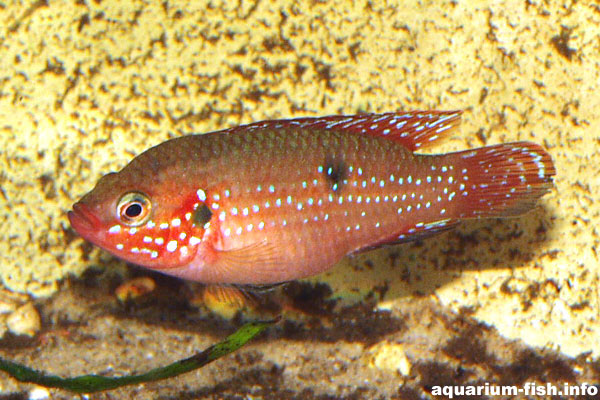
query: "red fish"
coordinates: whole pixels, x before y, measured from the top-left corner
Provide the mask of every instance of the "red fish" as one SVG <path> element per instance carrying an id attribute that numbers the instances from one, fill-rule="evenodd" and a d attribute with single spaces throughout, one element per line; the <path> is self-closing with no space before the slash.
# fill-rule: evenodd
<path id="1" fill-rule="evenodd" d="M 533 208 L 537 200 L 551 188 L 555 170 L 550 155 L 539 145 L 527 142 L 510 143 L 439 155 L 415 154 L 416 150 L 432 145 L 459 125 L 461 111 L 421 111 L 404 113 L 372 114 L 266 121 L 201 135 L 184 136 L 167 141 L 142 153 L 118 173 L 111 173 L 100 179 L 95 188 L 74 205 L 68 216 L 73 227 L 82 237 L 127 261 L 178 277 L 210 284 L 240 284 L 265 285 L 284 282 L 318 274 L 330 268 L 345 255 L 426 236 L 448 230 L 464 219 L 519 216 Z"/>

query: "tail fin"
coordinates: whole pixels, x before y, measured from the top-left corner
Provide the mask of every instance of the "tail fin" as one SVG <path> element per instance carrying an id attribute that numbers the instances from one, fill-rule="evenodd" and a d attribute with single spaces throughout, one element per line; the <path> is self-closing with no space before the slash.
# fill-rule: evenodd
<path id="1" fill-rule="evenodd" d="M 485 147 L 473 150 L 454 153 L 450 155 L 455 163 L 463 173 L 461 181 L 464 185 L 464 189 L 461 206 L 456 209 L 459 218 L 507 217 L 521 215 L 532 209 L 535 205 L 537 200 L 551 189 L 553 185 L 553 177 L 556 172 L 550 155 L 539 145 L 528 142 L 516 142 Z"/>

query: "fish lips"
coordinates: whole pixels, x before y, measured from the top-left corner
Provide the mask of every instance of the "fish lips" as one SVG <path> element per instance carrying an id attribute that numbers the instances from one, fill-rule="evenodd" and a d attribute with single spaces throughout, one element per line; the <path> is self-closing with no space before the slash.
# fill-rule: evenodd
<path id="1" fill-rule="evenodd" d="M 80 202 L 73 204 L 73 211 L 69 211 L 67 215 L 73 229 L 79 233 L 84 238 L 91 241 L 101 229 L 102 224 L 98 218 L 94 214 L 87 205 Z"/>

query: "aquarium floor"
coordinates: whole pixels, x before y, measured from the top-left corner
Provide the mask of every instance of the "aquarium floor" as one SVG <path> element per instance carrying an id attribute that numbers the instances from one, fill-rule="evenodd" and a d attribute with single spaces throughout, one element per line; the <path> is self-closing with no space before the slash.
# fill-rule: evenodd
<path id="1" fill-rule="evenodd" d="M 457 315 L 440 306 L 432 296 L 408 299 L 400 314 L 374 310 L 368 303 L 342 308 L 325 299 L 329 288 L 307 284 L 294 284 L 283 292 L 294 312 L 288 312 L 280 323 L 236 353 L 218 360 L 202 369 L 173 379 L 91 395 L 92 399 L 326 399 L 422 399 L 434 384 L 504 384 L 521 385 L 527 382 L 600 382 L 600 365 L 584 358 L 569 359 L 552 350 L 528 348 L 521 342 L 504 339 L 492 328 L 472 319 L 467 308 Z M 77 281 L 63 282 L 62 287 L 54 296 L 35 304 L 42 315 L 43 329 L 35 338 L 7 337 L 0 341 L 0 351 L 3 356 L 58 375 L 69 376 L 91 373 L 114 375 L 140 372 L 184 358 L 222 339 L 243 322 L 240 316 L 228 321 L 189 305 L 186 294 L 190 289 L 178 281 L 152 274 L 158 285 L 151 296 L 125 306 L 115 301 L 114 290 L 120 278 L 105 278 L 90 271 Z M 0 399 L 27 399 L 35 386 L 19 383 L 0 374 Z M 51 399 L 72 399 L 78 396 L 59 390 L 51 390 Z"/>

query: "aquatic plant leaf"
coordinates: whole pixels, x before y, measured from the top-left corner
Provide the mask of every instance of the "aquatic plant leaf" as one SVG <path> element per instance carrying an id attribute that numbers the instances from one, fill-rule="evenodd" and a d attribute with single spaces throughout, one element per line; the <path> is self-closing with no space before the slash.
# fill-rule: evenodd
<path id="1" fill-rule="evenodd" d="M 173 363 L 163 367 L 159 367 L 142 374 L 117 377 L 108 377 L 91 374 L 68 378 L 48 374 L 42 371 L 35 370 L 18 363 L 0 358 L 0 370 L 4 371 L 17 380 L 23 382 L 31 383 L 50 388 L 58 388 L 77 393 L 90 393 L 118 388 L 124 386 L 148 382 L 152 382 L 177 376 L 202 367 L 211 362 L 235 351 L 244 345 L 278 320 L 252 322 L 243 326 L 223 341 L 209 347 L 205 350 L 190 357 Z"/>

